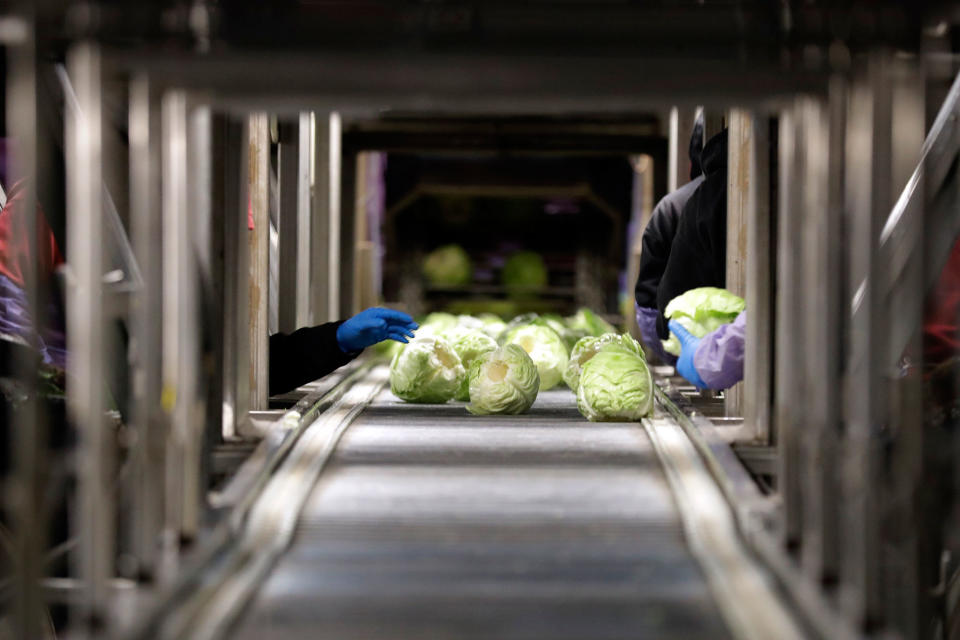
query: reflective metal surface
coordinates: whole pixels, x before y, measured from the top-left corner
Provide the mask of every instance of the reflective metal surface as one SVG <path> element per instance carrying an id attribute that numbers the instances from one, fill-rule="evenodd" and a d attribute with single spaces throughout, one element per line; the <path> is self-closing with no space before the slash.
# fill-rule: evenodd
<path id="1" fill-rule="evenodd" d="M 585 422 L 576 410 L 570 390 L 543 392 L 528 416 L 472 417 L 460 405 L 420 406 L 401 403 L 386 390 L 350 427 L 306 506 L 292 547 L 276 567 L 232 638 L 656 638 L 721 638 L 727 635 L 700 569 L 687 549 L 671 494 L 646 434 L 640 424 L 594 424 Z"/>

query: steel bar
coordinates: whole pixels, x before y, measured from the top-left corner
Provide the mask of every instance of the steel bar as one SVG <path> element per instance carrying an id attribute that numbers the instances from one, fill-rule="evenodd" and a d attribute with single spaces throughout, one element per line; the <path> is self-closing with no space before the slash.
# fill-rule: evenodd
<path id="1" fill-rule="evenodd" d="M 312 113 L 302 111 L 299 115 L 298 132 L 299 136 L 298 145 L 297 212 L 298 238 L 296 274 L 296 302 L 295 327 L 311 326 L 311 306 L 310 302 L 311 286 L 312 205 L 311 196 L 311 164 L 313 160 L 313 152 Z"/>
<path id="2" fill-rule="evenodd" d="M 132 302 L 131 369 L 133 380 L 133 412 L 129 423 L 138 435 L 134 454 L 136 479 L 134 494 L 134 555 L 140 577 L 149 580 L 154 576 L 163 524 L 165 451 L 168 424 L 161 406 L 163 289 L 161 189 L 160 110 L 158 91 L 147 77 L 141 76 L 131 82 L 129 124 L 130 150 L 131 220 L 134 250 L 145 283 Z"/>
<path id="3" fill-rule="evenodd" d="M 203 362 L 219 362 L 219 345 L 222 332 L 215 324 L 221 316 L 214 270 L 216 258 L 221 252 L 221 237 L 214 225 L 212 209 L 212 114 L 210 108 L 195 99 L 188 107 L 186 128 L 187 210 L 187 228 L 189 236 L 187 277 L 193 278 L 194 285 L 182 293 L 194 298 L 191 314 L 181 331 L 194 333 L 192 363 L 185 354 L 181 363 L 191 362 L 196 371 L 191 377 L 180 373 L 180 380 L 186 378 L 192 386 L 186 390 L 190 404 L 189 420 L 184 426 L 186 434 L 184 489 L 184 524 L 181 535 L 186 539 L 196 538 L 204 513 L 210 461 L 209 456 L 213 437 L 209 430 L 217 430 L 222 421 L 222 382 L 219 378 L 219 367 L 213 372 L 203 367 Z M 179 340 L 185 341 L 182 332 Z"/>
<path id="4" fill-rule="evenodd" d="M 114 441 L 110 438 L 105 414 L 105 390 L 103 282 L 103 163 L 102 60 L 99 48 L 90 42 L 74 45 L 68 59 L 68 68 L 75 83 L 80 110 L 68 112 L 66 123 L 68 215 L 68 253 L 75 282 L 69 291 L 68 310 L 69 385 L 68 404 L 73 422 L 78 430 L 78 498 L 76 520 L 79 542 L 76 555 L 76 574 L 88 585 L 74 612 L 73 623 L 78 634 L 88 637 L 99 637 L 109 609 L 107 581 L 113 574 L 114 530 L 115 515 L 112 490 Z"/>
<path id="5" fill-rule="evenodd" d="M 891 541 L 885 545 L 892 560 L 885 563 L 889 570 L 884 589 L 884 608 L 891 625 L 906 637 L 922 637 L 936 614 L 935 598 L 930 595 L 941 581 L 941 554 L 944 547 L 944 500 L 950 447 L 942 432 L 924 420 L 923 329 L 928 299 L 926 283 L 937 278 L 925 272 L 927 267 L 923 241 L 926 231 L 925 185 L 917 185 L 917 199 L 905 213 L 901 239 L 911 247 L 907 262 L 896 272 L 888 262 L 880 294 L 885 300 L 881 307 L 894 310 L 887 324 L 881 373 L 890 392 L 884 403 L 889 415 L 889 437 L 893 443 L 886 461 L 889 484 L 885 521 L 890 523 L 886 536 Z M 900 191 L 909 180 L 923 148 L 926 105 L 924 76 L 916 62 L 897 60 L 890 68 L 892 137 L 890 198 Z M 904 335 L 910 336 L 906 347 L 896 339 Z"/>
<path id="6" fill-rule="evenodd" d="M 312 120 L 313 126 L 312 164 L 313 186 L 311 208 L 311 258 L 310 275 L 311 283 L 310 324 L 316 324 L 335 320 L 339 317 L 340 247 L 340 225 L 341 121 L 338 113 L 315 112 Z"/>
<path id="7" fill-rule="evenodd" d="M 800 374 L 804 355 L 799 322 L 804 304 L 801 291 L 800 252 L 799 239 L 802 217 L 801 184 L 794 176 L 803 175 L 805 164 L 803 143 L 804 133 L 802 120 L 795 107 L 781 114 L 779 139 L 780 161 L 778 228 L 778 248 L 776 322 L 776 354 L 775 365 L 776 387 L 774 401 L 776 437 L 780 453 L 780 468 L 777 478 L 779 491 L 784 502 L 783 542 L 789 549 L 800 545 L 802 529 L 801 475 L 804 471 L 799 444 L 800 431 L 803 427 L 798 413 L 802 408 L 795 399 L 805 397 Z"/>
<path id="8" fill-rule="evenodd" d="M 199 359 L 199 338 L 196 325 L 198 297 L 193 249 L 192 226 L 188 188 L 188 115 L 189 109 L 187 93 L 180 91 L 167 91 L 161 99 L 162 141 L 163 279 L 164 294 L 163 319 L 163 380 L 162 403 L 170 421 L 167 445 L 166 500 L 165 531 L 177 542 L 192 529 L 186 513 L 191 509 L 186 503 L 188 481 L 186 475 L 194 472 L 186 465 L 194 426 L 203 418 L 197 414 L 195 393 Z"/>
<path id="9" fill-rule="evenodd" d="M 749 191 L 747 198 L 747 273 L 746 288 L 747 336 L 744 357 L 744 397 L 743 412 L 745 428 L 753 433 L 743 435 L 762 445 L 772 443 L 772 404 L 774 355 L 773 350 L 775 290 L 775 226 L 772 218 L 770 188 L 771 171 L 770 162 L 770 118 L 754 111 L 752 119 L 752 138 Z"/>
<path id="10" fill-rule="evenodd" d="M 804 98 L 798 105 L 798 116 L 804 119 L 806 158 L 806 172 L 795 177 L 802 182 L 801 235 L 794 241 L 800 244 L 804 307 L 801 319 L 801 333 L 795 338 L 802 343 L 808 355 L 803 362 L 804 422 L 797 421 L 803 458 L 801 495 L 803 512 L 801 562 L 813 584 L 834 584 L 838 574 L 839 552 L 839 516 L 837 464 L 842 404 L 839 390 L 841 386 L 840 345 L 846 315 L 838 273 L 842 273 L 842 191 L 834 185 L 842 185 L 844 112 L 847 97 L 842 81 L 838 79 L 828 103 L 816 98 Z"/>
<path id="11" fill-rule="evenodd" d="M 754 150 L 753 132 L 753 115 L 744 109 L 732 109 L 729 114 L 728 134 L 729 138 L 727 181 L 726 278 L 725 289 L 741 297 L 745 297 L 747 288 L 748 228 L 751 186 L 754 179 L 750 172 L 753 166 Z M 744 385 L 737 384 L 724 392 L 726 416 L 741 416 L 743 412 Z"/>
<path id="12" fill-rule="evenodd" d="M 299 300 L 299 260 L 300 238 L 299 208 L 300 148 L 300 140 L 299 121 L 281 120 L 279 127 L 278 176 L 280 194 L 279 199 L 279 290 L 277 294 L 279 298 L 279 331 L 291 334 L 297 327 L 297 308 Z"/>
<path id="13" fill-rule="evenodd" d="M 249 262 L 248 219 L 248 154 L 246 121 L 226 117 L 224 127 L 222 155 L 223 159 L 224 255 L 224 393 L 222 430 L 224 438 L 233 438 L 245 429 L 250 402 L 249 363 L 250 343 L 247 323 L 249 291 L 248 282 Z"/>
<path id="14" fill-rule="evenodd" d="M 248 180 L 248 194 L 252 228 L 249 233 L 249 306 L 248 310 L 250 357 L 249 368 L 250 410 L 267 409 L 268 391 L 268 363 L 269 233 L 268 180 L 270 152 L 269 123 L 267 114 L 256 114 L 249 117 Z"/>
<path id="15" fill-rule="evenodd" d="M 850 243 L 847 295 L 853 311 L 845 341 L 849 346 L 845 371 L 846 426 L 842 443 L 843 529 L 845 533 L 841 555 L 841 601 L 849 616 L 860 624 L 869 627 L 882 624 L 883 614 L 881 560 L 881 507 L 878 489 L 881 485 L 881 459 L 888 417 L 882 403 L 889 391 L 882 375 L 883 338 L 891 310 L 883 308 L 882 289 L 884 266 L 878 258 L 881 225 L 890 211 L 891 91 L 886 58 L 880 55 L 871 59 L 868 68 L 858 71 L 851 86 L 847 120 L 846 151 L 846 226 Z"/>
<path id="16" fill-rule="evenodd" d="M 9 430 L 9 441 L 4 443 L 4 450 L 10 452 L 10 479 L 3 502 L 11 526 L 13 563 L 9 570 L 13 572 L 15 598 L 12 613 L 16 637 L 42 637 L 44 606 L 40 585 L 44 572 L 43 553 L 48 534 L 48 476 L 46 464 L 49 454 L 49 425 L 38 394 L 37 350 L 46 320 L 41 310 L 46 309 L 50 294 L 45 290 L 46 277 L 39 272 L 39 260 L 21 260 L 23 287 L 33 331 L 28 349 L 18 350 L 9 370 L 21 386 L 24 400 L 16 405 L 8 399 L 3 405 L 9 414 L 1 418 Z M 29 257 L 37 256 L 39 223 L 37 185 L 45 183 L 42 153 L 43 135 L 38 118 L 38 65 L 33 10 L 23 3 L 19 11 L 7 19 L 17 21 L 23 28 L 25 38 L 9 45 L 5 92 L 7 96 L 6 127 L 16 144 L 16 152 L 12 160 L 11 184 L 20 183 L 19 204 L 11 229 L 15 240 L 23 239 Z"/>

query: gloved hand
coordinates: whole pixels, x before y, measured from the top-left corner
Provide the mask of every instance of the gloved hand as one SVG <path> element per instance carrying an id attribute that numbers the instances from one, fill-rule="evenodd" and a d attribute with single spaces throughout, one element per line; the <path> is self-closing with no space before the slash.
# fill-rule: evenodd
<path id="1" fill-rule="evenodd" d="M 384 340 L 389 339 L 404 343 L 408 342 L 407 338 L 414 336 L 414 330 L 419 327 L 410 316 L 405 313 L 389 309 L 375 307 L 364 310 L 342 323 L 337 329 L 336 336 L 338 344 L 345 353 L 355 352 Z"/>
<path id="2" fill-rule="evenodd" d="M 676 335 L 681 345 L 681 351 L 676 365 L 676 369 L 679 374 L 694 385 L 699 389 L 706 389 L 707 385 L 701 378 L 694 365 L 694 356 L 700 343 L 701 339 L 694 336 L 688 331 L 677 321 L 670 320 L 668 324 L 670 331 Z"/>

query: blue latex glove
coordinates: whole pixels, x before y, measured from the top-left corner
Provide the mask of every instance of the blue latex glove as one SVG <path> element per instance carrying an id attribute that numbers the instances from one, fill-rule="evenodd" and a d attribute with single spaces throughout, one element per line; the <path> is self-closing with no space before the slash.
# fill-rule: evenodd
<path id="1" fill-rule="evenodd" d="M 375 307 L 366 309 L 345 321 L 337 328 L 336 335 L 338 344 L 345 353 L 354 352 L 388 339 L 404 343 L 414 335 L 414 331 L 418 326 L 414 319 L 405 313 L 389 309 Z"/>
<path id="2" fill-rule="evenodd" d="M 670 331 L 676 335 L 681 345 L 681 352 L 676 365 L 676 369 L 679 374 L 694 385 L 699 389 L 706 389 L 707 385 L 701 378 L 694 364 L 694 356 L 700 343 L 701 339 L 694 336 L 679 323 L 671 319 L 668 324 Z"/>

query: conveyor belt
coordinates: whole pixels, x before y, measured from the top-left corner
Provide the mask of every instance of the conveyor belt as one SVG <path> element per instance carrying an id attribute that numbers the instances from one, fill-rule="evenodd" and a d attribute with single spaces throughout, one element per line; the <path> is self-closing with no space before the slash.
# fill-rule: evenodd
<path id="1" fill-rule="evenodd" d="M 640 424 L 593 424 L 582 420 L 569 389 L 542 393 L 530 414 L 514 417 L 470 417 L 460 404 L 422 406 L 403 404 L 384 390 L 347 430 L 303 510 L 294 540 L 230 636 L 243 639 L 468 638 L 729 638 L 701 570 L 685 544 L 680 518 L 651 442 Z"/>

